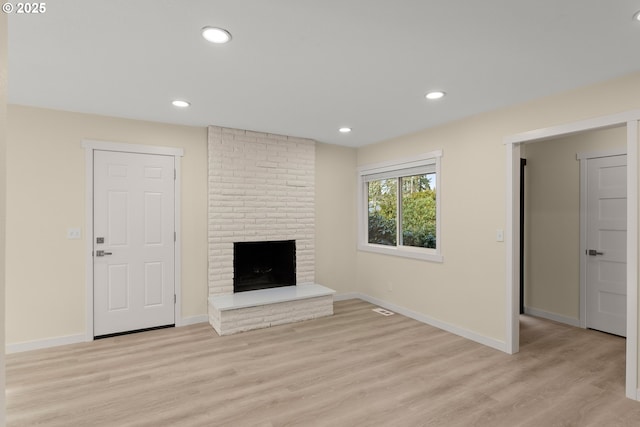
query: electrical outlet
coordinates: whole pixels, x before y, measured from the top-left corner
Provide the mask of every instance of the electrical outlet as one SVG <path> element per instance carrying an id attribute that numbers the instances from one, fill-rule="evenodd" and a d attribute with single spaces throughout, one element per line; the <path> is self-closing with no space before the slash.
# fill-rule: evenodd
<path id="1" fill-rule="evenodd" d="M 67 233 L 67 239 L 81 239 L 81 229 L 79 228 L 68 228 Z"/>

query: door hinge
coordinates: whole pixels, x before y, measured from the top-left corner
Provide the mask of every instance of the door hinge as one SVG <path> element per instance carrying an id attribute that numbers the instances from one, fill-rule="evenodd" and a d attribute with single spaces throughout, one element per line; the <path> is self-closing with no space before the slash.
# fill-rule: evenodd
<path id="1" fill-rule="evenodd" d="M 177 178 L 177 172 L 175 168 L 174 170 L 174 180 L 178 179 Z"/>
<path id="2" fill-rule="evenodd" d="M 177 296 L 178 295 L 174 294 L 174 304 L 178 303 L 177 302 Z"/>
<path id="3" fill-rule="evenodd" d="M 177 234 L 174 230 L 174 242 L 178 241 L 177 240 Z"/>

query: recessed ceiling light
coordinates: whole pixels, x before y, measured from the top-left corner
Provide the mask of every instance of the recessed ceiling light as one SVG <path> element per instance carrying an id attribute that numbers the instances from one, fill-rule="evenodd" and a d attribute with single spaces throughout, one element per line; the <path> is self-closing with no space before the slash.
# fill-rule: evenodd
<path id="1" fill-rule="evenodd" d="M 436 100 L 441 98 L 445 96 L 445 92 L 441 91 L 431 91 L 425 95 L 426 98 L 430 100 Z"/>
<path id="2" fill-rule="evenodd" d="M 174 100 L 173 102 L 172 100 L 172 105 L 176 106 L 174 107 L 185 108 L 190 106 L 190 103 L 186 101 L 182 100 Z"/>
<path id="3" fill-rule="evenodd" d="M 207 40 L 213 43 L 220 44 L 228 43 L 231 39 L 231 34 L 226 30 L 220 28 L 212 27 L 204 27 L 202 30 L 202 36 Z"/>
<path id="4" fill-rule="evenodd" d="M 636 21 L 640 21 L 640 11 L 636 12 L 633 16 L 633 19 Z"/>
<path id="5" fill-rule="evenodd" d="M 352 128 L 348 127 L 341 127 L 340 129 L 339 127 L 339 132 L 342 133 L 348 133 L 352 131 Z"/>

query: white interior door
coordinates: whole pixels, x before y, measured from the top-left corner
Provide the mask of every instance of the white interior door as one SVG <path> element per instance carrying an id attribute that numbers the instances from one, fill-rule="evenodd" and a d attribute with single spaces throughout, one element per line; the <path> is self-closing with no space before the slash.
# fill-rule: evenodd
<path id="1" fill-rule="evenodd" d="M 94 155 L 94 259 L 94 336 L 174 324 L 174 304 L 175 300 L 174 265 L 175 248 L 174 219 L 175 181 L 174 158 L 170 156 L 95 150 Z"/>
<path id="2" fill-rule="evenodd" d="M 586 327 L 626 337 L 626 210 L 627 206 L 626 191 L 626 155 L 616 156 L 588 159 L 587 164 L 587 246 L 586 307 Z"/>

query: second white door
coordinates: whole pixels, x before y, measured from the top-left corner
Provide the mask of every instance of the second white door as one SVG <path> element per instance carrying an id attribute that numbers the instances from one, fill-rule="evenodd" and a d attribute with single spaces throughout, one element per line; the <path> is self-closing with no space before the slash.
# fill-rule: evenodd
<path id="1" fill-rule="evenodd" d="M 94 151 L 94 336 L 98 336 L 147 328 L 174 324 L 175 283 L 174 274 L 175 239 L 174 215 L 175 185 L 174 158 L 170 156 L 103 151 Z"/>
<path id="2" fill-rule="evenodd" d="M 626 337 L 626 211 L 627 207 L 626 190 L 626 155 L 615 156 L 589 159 L 587 165 L 587 238 L 586 327 Z"/>

